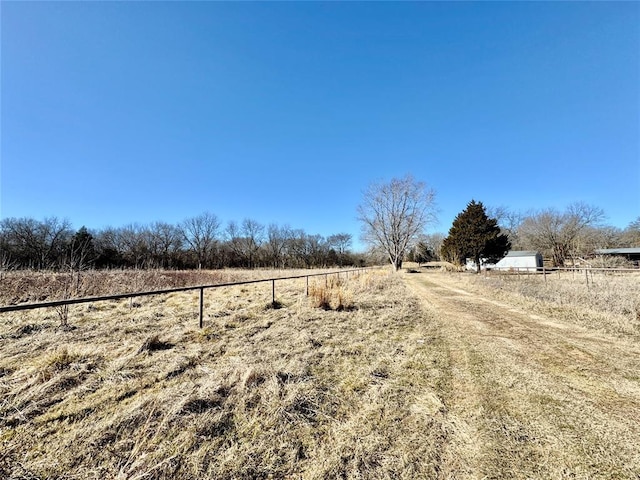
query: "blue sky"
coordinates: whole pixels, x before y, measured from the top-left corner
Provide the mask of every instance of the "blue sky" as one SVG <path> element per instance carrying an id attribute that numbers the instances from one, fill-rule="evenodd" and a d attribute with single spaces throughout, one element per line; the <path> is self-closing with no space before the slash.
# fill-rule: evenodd
<path id="1" fill-rule="evenodd" d="M 454 218 L 471 199 L 520 211 L 550 207 L 562 208 L 576 200 L 603 207 L 611 224 L 622 228 L 640 215 L 640 2 L 315 3 L 109 2 L 1 2 L 1 114 L 0 217 L 42 217 L 54 215 L 91 228 L 161 220 L 174 223 L 207 210 L 225 221 L 251 218 L 266 224 L 273 222 L 325 235 L 342 232 L 360 234 L 355 210 L 368 183 L 411 174 L 436 189 L 440 223 L 430 230 L 446 232 Z"/>

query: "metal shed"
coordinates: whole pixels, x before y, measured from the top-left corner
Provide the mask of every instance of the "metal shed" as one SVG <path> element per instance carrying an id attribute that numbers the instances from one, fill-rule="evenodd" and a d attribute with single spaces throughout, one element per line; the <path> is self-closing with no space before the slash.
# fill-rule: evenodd
<path id="1" fill-rule="evenodd" d="M 597 255 L 618 256 L 626 258 L 628 260 L 637 262 L 640 261 L 640 247 L 634 247 L 630 248 L 624 248 L 602 249 L 597 249 L 593 252 Z"/>
<path id="2" fill-rule="evenodd" d="M 507 270 L 511 268 L 526 271 L 530 270 L 535 271 L 543 268 L 543 257 L 539 252 L 533 251 L 516 251 L 512 250 L 507 253 L 508 254 L 495 264 L 486 263 L 482 261 L 482 268 L 492 269 Z M 476 270 L 475 262 L 471 259 L 467 259 L 466 264 L 466 269 L 471 270 Z"/>
<path id="3" fill-rule="evenodd" d="M 533 251 L 512 251 L 514 250 L 508 252 L 506 256 L 496 263 L 494 267 L 498 269 L 506 269 L 511 268 L 523 270 L 535 270 L 543 268 L 543 257 L 539 252 Z"/>

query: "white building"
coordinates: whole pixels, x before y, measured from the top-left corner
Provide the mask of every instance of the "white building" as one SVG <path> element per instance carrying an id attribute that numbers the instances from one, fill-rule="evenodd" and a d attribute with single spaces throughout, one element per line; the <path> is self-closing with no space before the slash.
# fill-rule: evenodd
<path id="1" fill-rule="evenodd" d="M 524 271 L 535 271 L 543 267 L 543 260 L 542 256 L 539 252 L 531 251 L 515 251 L 511 250 L 497 264 L 493 264 L 482 262 L 482 268 L 495 269 L 503 271 L 510 269 Z M 475 262 L 471 259 L 467 259 L 466 266 L 466 270 L 476 270 Z"/>
<path id="2" fill-rule="evenodd" d="M 531 251 L 509 251 L 505 257 L 495 264 L 495 268 L 500 269 L 508 269 L 510 268 L 524 270 L 536 270 L 543 267 L 543 257 L 539 252 Z"/>

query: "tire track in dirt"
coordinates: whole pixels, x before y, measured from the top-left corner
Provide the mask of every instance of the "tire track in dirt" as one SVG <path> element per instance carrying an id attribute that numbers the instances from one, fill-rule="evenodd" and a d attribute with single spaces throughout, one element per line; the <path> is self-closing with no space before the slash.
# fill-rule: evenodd
<path id="1" fill-rule="evenodd" d="M 637 344 L 522 310 L 518 306 L 483 298 L 459 288 L 454 277 L 438 274 L 414 274 L 405 276 L 408 285 L 420 300 L 429 317 L 436 317 L 450 356 L 451 394 L 442 400 L 447 408 L 450 438 L 444 456 L 443 477 L 450 478 L 640 478 L 640 457 L 637 447 L 640 443 L 640 349 Z"/>

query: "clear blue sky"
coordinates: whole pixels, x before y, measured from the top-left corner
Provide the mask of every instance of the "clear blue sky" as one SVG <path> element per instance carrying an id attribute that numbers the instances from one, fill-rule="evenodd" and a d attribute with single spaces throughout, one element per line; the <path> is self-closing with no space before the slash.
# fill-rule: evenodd
<path id="1" fill-rule="evenodd" d="M 431 231 L 447 232 L 455 215 L 472 199 L 521 211 L 546 207 L 564 208 L 569 202 L 582 201 L 604 208 L 611 225 L 623 227 L 640 215 L 640 2 L 358 3 L 2 2 L 1 8 L 1 217 L 66 217 L 77 227 L 99 228 L 160 220 L 174 223 L 207 210 L 224 221 L 251 218 L 266 224 L 273 222 L 325 235 L 342 232 L 360 234 L 355 210 L 368 183 L 410 174 L 436 189 L 440 221 Z"/>

